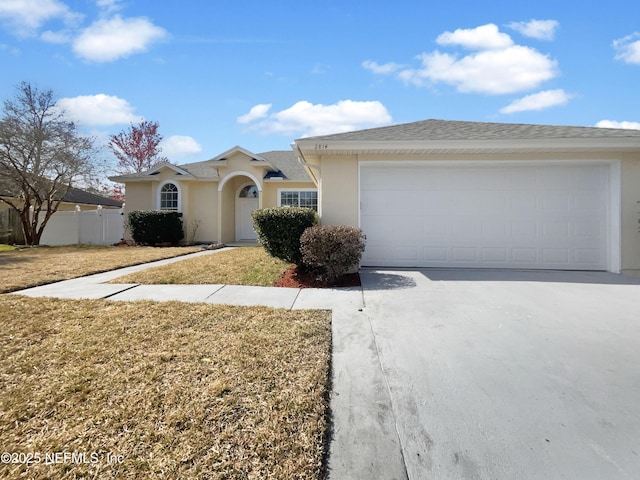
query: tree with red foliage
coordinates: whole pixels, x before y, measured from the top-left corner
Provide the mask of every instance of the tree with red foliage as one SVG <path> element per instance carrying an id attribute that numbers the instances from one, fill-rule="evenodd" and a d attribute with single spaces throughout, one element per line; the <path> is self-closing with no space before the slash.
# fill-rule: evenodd
<path id="1" fill-rule="evenodd" d="M 167 157 L 161 157 L 160 154 L 162 150 L 159 145 L 163 138 L 158 132 L 159 125 L 158 122 L 143 121 L 136 125 L 131 124 L 130 128 L 115 135 L 111 135 L 108 146 L 118 160 L 118 172 L 122 174 L 142 172 L 151 168 L 158 163 L 164 161 L 168 161 Z"/>

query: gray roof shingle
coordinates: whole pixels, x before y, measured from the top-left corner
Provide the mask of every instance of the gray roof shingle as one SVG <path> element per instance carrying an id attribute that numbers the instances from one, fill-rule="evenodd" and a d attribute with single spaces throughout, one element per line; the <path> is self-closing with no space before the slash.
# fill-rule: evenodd
<path id="1" fill-rule="evenodd" d="M 76 204 L 95 205 L 100 205 L 108 207 L 122 207 L 122 202 L 77 188 L 71 187 L 62 199 L 65 202 Z M 9 179 L 0 178 L 0 196 L 11 197 L 17 197 L 19 194 L 19 189 L 17 189 Z M 60 195 L 53 196 L 56 200 L 60 198 Z"/>
<path id="2" fill-rule="evenodd" d="M 375 141 L 454 140 L 498 140 L 521 139 L 559 139 L 640 137 L 640 130 L 631 130 L 591 127 L 501 123 L 437 120 L 432 119 L 421 121 L 336 134 L 313 137 L 307 137 L 299 140 Z"/>
<path id="3" fill-rule="evenodd" d="M 311 181 L 304 167 L 298 162 L 297 157 L 293 151 L 271 151 L 258 154 L 277 168 L 285 175 L 287 180 L 296 181 Z"/>

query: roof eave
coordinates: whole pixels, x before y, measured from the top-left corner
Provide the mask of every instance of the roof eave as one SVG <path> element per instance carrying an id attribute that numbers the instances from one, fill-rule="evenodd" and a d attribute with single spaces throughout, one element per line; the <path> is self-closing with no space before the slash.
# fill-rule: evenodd
<path id="1" fill-rule="evenodd" d="M 514 153 L 543 151 L 547 152 L 626 151 L 640 150 L 640 137 L 617 137 L 613 138 L 571 138 L 549 139 L 467 140 L 399 141 L 336 141 L 312 139 L 300 139 L 295 142 L 298 149 L 306 155 L 315 156 L 331 154 L 338 155 L 384 153 L 389 154 L 422 154 L 445 153 Z"/>

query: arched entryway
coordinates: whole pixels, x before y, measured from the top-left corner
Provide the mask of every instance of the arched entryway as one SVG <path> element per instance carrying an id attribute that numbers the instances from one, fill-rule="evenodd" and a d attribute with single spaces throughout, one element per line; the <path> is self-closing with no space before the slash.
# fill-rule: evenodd
<path id="1" fill-rule="evenodd" d="M 246 171 L 235 171 L 226 175 L 218 186 L 218 220 L 219 238 L 221 243 L 244 241 L 255 241 L 258 237 L 253 229 L 252 212 L 262 206 L 262 188 L 258 178 Z"/>
<path id="2" fill-rule="evenodd" d="M 257 240 L 257 235 L 253 227 L 252 212 L 259 208 L 259 191 L 256 185 L 252 183 L 248 183 L 240 188 L 235 200 L 236 220 L 236 241 L 253 240 Z"/>

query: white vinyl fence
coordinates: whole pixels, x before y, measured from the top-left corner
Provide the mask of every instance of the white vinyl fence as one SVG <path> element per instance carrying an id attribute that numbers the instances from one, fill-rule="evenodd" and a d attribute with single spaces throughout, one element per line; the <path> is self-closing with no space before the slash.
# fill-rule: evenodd
<path id="1" fill-rule="evenodd" d="M 40 243 L 46 245 L 91 244 L 100 244 L 107 245 L 119 242 L 124 237 L 124 209 L 104 209 L 99 205 L 95 210 L 88 210 L 82 211 L 77 206 L 75 211 L 57 211 L 50 218 L 43 232 Z"/>

